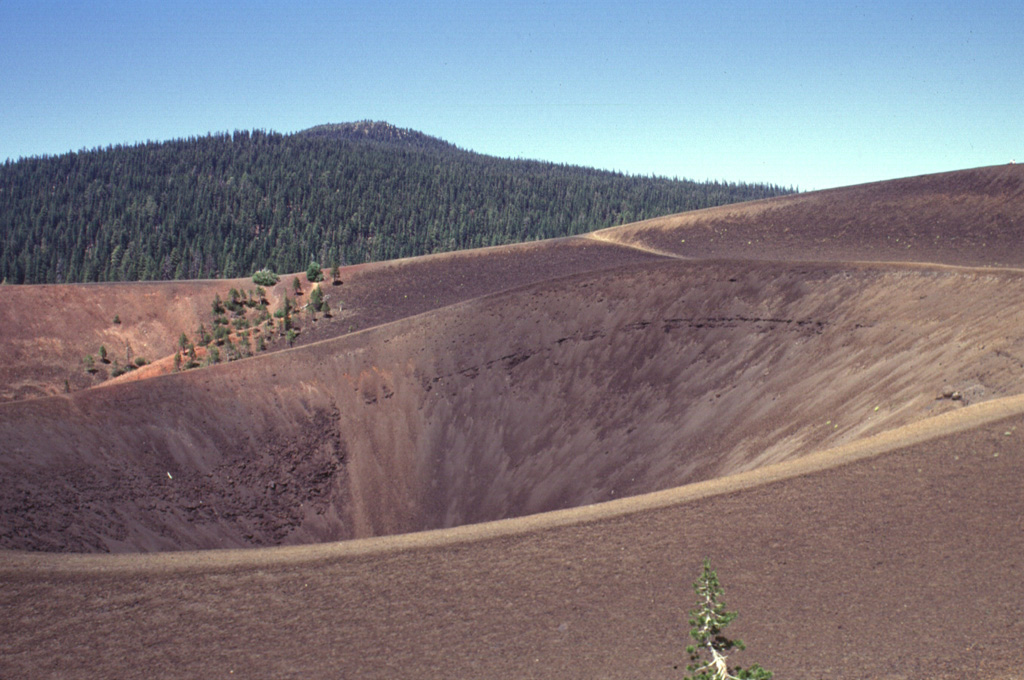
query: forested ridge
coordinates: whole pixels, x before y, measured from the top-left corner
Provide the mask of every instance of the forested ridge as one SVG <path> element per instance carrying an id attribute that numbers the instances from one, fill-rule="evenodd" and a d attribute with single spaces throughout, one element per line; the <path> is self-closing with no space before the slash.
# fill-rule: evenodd
<path id="1" fill-rule="evenodd" d="M 570 235 L 665 214 L 790 193 L 789 189 L 773 185 L 652 178 L 535 161 L 502 159 L 474 153 L 421 133 L 379 122 L 320 126 L 290 135 L 264 131 L 241 131 L 163 142 L 154 142 L 8 161 L 0 169 L 0 280 L 10 283 L 41 283 L 238 277 L 264 267 L 283 272 L 303 270 L 312 260 L 330 266 Z"/>

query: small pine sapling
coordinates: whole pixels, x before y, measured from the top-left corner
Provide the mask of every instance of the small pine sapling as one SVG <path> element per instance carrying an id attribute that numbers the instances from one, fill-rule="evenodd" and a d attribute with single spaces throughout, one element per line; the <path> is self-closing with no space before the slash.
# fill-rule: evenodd
<path id="1" fill-rule="evenodd" d="M 318 285 L 311 290 L 310 295 L 309 307 L 315 312 L 320 311 L 324 301 L 324 297 L 321 289 Z"/>
<path id="2" fill-rule="evenodd" d="M 687 680 L 769 680 L 773 674 L 756 664 L 746 669 L 737 666 L 730 668 L 727 663 L 726 653 L 734 649 L 742 651 L 745 647 L 741 640 L 728 638 L 722 631 L 738 616 L 736 612 L 728 612 L 720 599 L 724 592 L 709 561 L 705 559 L 701 576 L 693 585 L 698 598 L 698 607 L 690 612 L 691 636 L 696 644 L 686 647 L 691 661 L 688 668 L 692 675 L 685 676 Z"/>

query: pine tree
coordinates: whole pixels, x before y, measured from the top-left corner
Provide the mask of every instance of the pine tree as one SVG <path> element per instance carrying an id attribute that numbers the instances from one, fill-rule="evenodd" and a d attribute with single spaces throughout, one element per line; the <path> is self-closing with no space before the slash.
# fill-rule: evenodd
<path id="1" fill-rule="evenodd" d="M 725 604 L 720 599 L 724 593 L 715 571 L 711 568 L 709 560 L 705 559 L 701 576 L 693 585 L 698 598 L 698 608 L 691 611 L 690 623 L 692 627 L 690 633 L 696 644 L 687 647 L 691 662 L 687 669 L 693 674 L 686 676 L 687 680 L 769 680 L 773 674 L 756 664 L 746 669 L 737 666 L 729 668 L 726 653 L 734 649 L 742 650 L 746 647 L 741 640 L 728 638 L 722 631 L 738 616 L 736 612 L 727 612 Z"/>
<path id="2" fill-rule="evenodd" d="M 312 289 L 310 293 L 310 300 L 309 305 L 313 311 L 321 311 L 323 305 L 325 301 L 321 288 L 318 286 Z"/>

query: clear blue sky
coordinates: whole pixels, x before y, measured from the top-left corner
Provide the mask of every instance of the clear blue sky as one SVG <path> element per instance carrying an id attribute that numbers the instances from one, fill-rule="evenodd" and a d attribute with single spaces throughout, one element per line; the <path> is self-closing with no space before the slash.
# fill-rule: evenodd
<path id="1" fill-rule="evenodd" d="M 1024 159 L 1024 3 L 1014 2 L 684 2 L 476 2 L 101 1 L 0 0 L 0 160 L 101 146 L 255 128 L 291 132 L 322 123 L 372 119 L 418 130 L 485 154 L 547 160 L 643 174 L 777 183 L 815 189 Z"/>

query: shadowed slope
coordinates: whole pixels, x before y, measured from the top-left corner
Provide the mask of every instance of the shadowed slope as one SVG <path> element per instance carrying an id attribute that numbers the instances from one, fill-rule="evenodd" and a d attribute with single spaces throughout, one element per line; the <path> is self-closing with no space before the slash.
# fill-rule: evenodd
<path id="1" fill-rule="evenodd" d="M 975 401 L 1020 391 L 1024 337 L 1006 330 L 1024 325 L 1024 313 L 1011 306 L 1024 295 L 1022 276 L 927 268 L 894 271 L 874 266 L 661 262 L 535 284 L 343 338 L 211 369 L 0 407 L 0 438 L 3 447 L 0 504 L 11 528 L 0 540 L 4 547 L 51 550 L 163 550 L 313 542 L 448 527 L 587 504 L 722 476 L 788 459 L 828 445 L 895 427 L 964 403 L 940 398 L 945 390 Z"/>
<path id="2" fill-rule="evenodd" d="M 686 609 L 693 605 L 690 584 L 704 556 L 712 557 L 726 588 L 726 602 L 742 614 L 730 631 L 742 636 L 751 651 L 734 659 L 759 662 L 788 679 L 930 678 L 952 680 L 977 674 L 1010 680 L 1021 678 L 1020 638 L 1024 637 L 1024 581 L 1018 577 L 1024 548 L 1024 501 L 1018 481 L 1024 476 L 1024 420 L 1018 415 L 850 464 L 730 492 L 727 482 L 709 496 L 589 522 L 565 518 L 563 525 L 533 527 L 529 518 L 473 527 L 462 540 L 445 532 L 415 536 L 288 549 L 122 556 L 0 556 L 0 672 L 6 677 L 247 677 L 628 678 L 678 678 L 686 660 Z"/>

